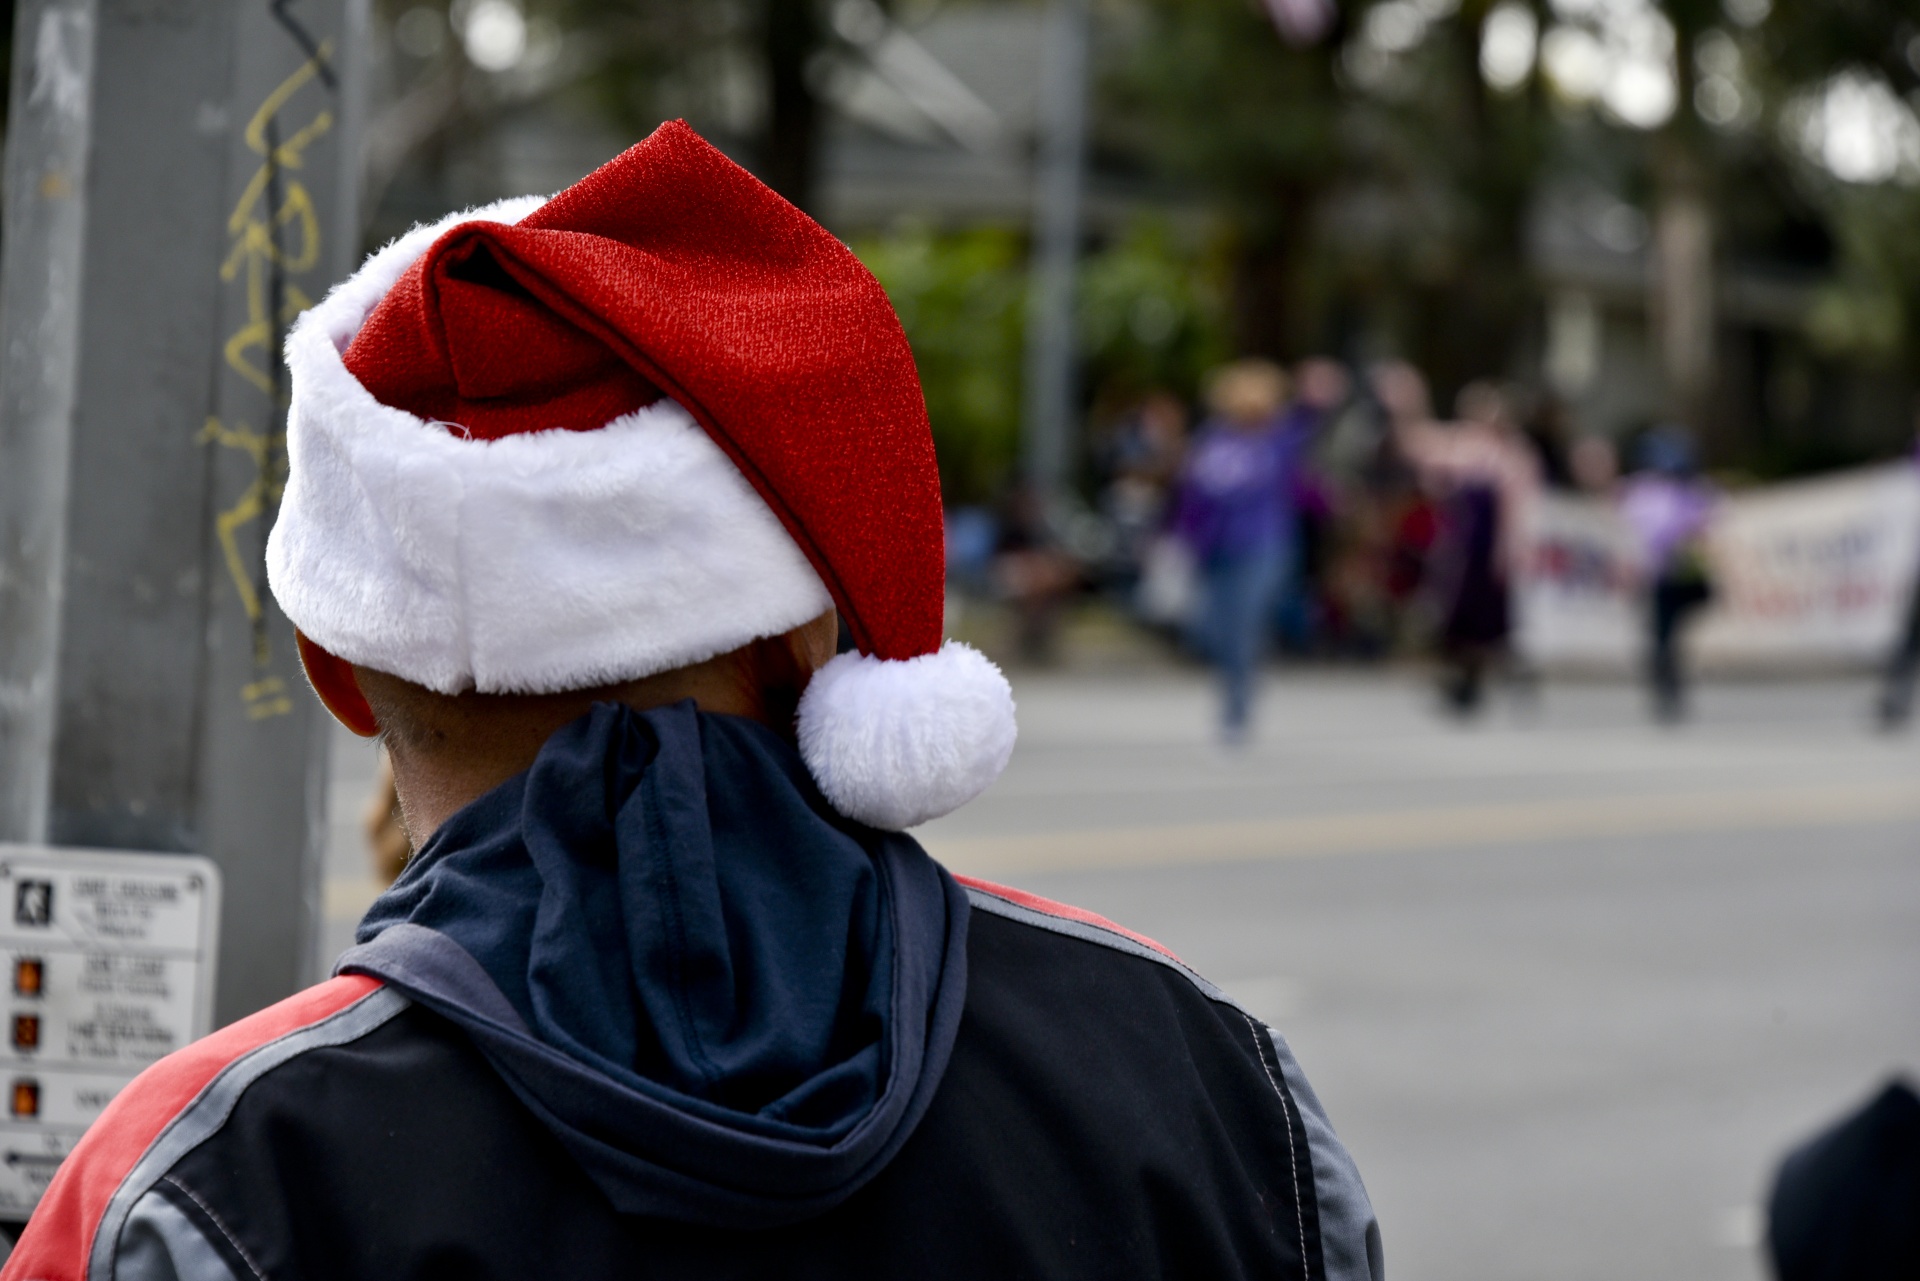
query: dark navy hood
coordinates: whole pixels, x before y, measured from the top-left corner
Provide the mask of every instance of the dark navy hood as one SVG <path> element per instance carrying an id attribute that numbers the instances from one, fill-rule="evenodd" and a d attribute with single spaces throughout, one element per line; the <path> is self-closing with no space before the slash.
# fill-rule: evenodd
<path id="1" fill-rule="evenodd" d="M 620 1211 L 721 1226 L 756 1227 L 795 1222 L 835 1206 L 885 1167 L 925 1112 L 948 1061 L 965 996 L 966 895 L 909 837 L 867 829 L 835 814 L 814 787 L 795 749 L 762 724 L 699 712 L 685 703 L 644 713 L 605 703 L 552 736 L 531 767 L 449 818 L 367 915 L 337 970 L 373 974 L 463 1027 L 527 1107 L 552 1130 Z"/>

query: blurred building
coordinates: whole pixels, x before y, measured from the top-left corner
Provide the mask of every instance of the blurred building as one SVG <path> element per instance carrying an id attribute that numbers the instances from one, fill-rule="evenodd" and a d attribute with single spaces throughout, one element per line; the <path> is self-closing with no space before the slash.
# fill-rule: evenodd
<path id="1" fill-rule="evenodd" d="M 1810 220 L 1787 227 L 1767 243 L 1736 243 L 1721 254 L 1714 271 L 1713 382 L 1706 415 L 1711 452 L 1723 456 L 1759 444 L 1790 471 L 1850 457 L 1898 450 L 1911 428 L 1910 379 L 1897 367 L 1875 371 L 1824 362 L 1808 340 L 1809 325 L 1835 264 L 1824 230 Z M 1538 381 L 1565 399 L 1573 418 L 1585 428 L 1620 438 L 1668 413 L 1665 378 L 1650 306 L 1656 269 L 1649 223 L 1642 211 L 1602 186 L 1567 182 L 1549 187 L 1535 204 L 1528 226 L 1528 254 L 1543 293 L 1539 324 L 1515 354 L 1515 375 Z"/>
<path id="2" fill-rule="evenodd" d="M 843 234 L 884 227 L 906 216 L 940 227 L 991 222 L 1024 227 L 1030 218 L 1032 164 L 1045 9 L 1028 5 L 957 5 L 896 21 L 874 5 L 855 1 L 829 7 L 834 39 L 824 43 L 809 78 L 824 107 L 816 215 Z M 431 59 L 411 57 L 389 35 L 377 50 L 381 64 L 369 151 L 373 203 L 367 212 L 369 244 L 378 244 L 417 222 L 508 195 L 558 190 L 632 143 L 644 125 L 624 131 L 586 94 L 570 91 L 594 69 L 578 50 L 529 55 L 510 75 L 482 76 L 444 56 L 430 37 Z M 715 143 L 752 167 L 759 69 L 744 59 L 716 58 L 700 101 L 675 104 Z M 1090 226 L 1112 224 L 1140 195 L 1119 175 L 1095 173 L 1087 209 Z"/>

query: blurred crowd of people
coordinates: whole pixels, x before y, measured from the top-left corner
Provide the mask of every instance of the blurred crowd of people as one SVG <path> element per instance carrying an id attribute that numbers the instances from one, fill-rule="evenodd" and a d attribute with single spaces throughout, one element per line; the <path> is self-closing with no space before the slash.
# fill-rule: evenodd
<path id="1" fill-rule="evenodd" d="M 1359 370 L 1317 356 L 1289 368 L 1248 358 L 1214 370 L 1196 408 L 1165 391 L 1151 392 L 1096 432 L 1089 455 L 1097 509 L 1064 522 L 1029 491 L 1015 490 L 996 514 L 958 511 L 948 538 L 958 575 L 1013 605 L 1025 654 L 1044 658 L 1062 605 L 1078 591 L 1099 591 L 1143 624 L 1162 630 L 1221 673 L 1223 737 L 1237 743 L 1249 732 L 1255 675 L 1266 653 L 1358 661 L 1421 652 L 1438 660 L 1442 706 L 1461 717 L 1476 713 L 1496 677 L 1527 689 L 1528 675 L 1514 658 L 1512 589 L 1526 549 L 1528 516 L 1546 487 L 1609 497 L 1638 540 L 1648 618 L 1647 669 L 1655 714 L 1678 719 L 1686 707 L 1678 640 L 1685 622 L 1713 595 L 1699 541 L 1716 499 L 1697 471 L 1690 438 L 1676 426 L 1651 426 L 1626 449 L 1627 476 L 1613 440 L 1574 434 L 1563 406 L 1550 395 L 1492 381 L 1469 382 L 1455 397 L 1450 418 L 1436 414 L 1426 378 L 1409 363 L 1387 360 Z"/>

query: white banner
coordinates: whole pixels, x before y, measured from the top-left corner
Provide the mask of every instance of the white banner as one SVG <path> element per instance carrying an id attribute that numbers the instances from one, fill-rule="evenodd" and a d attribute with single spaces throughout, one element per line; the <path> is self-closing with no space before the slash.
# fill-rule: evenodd
<path id="1" fill-rule="evenodd" d="M 1705 535 L 1715 599 L 1689 629 L 1686 644 L 1691 661 L 1706 668 L 1878 663 L 1896 640 L 1920 560 L 1920 472 L 1901 462 L 1729 496 L 1718 507 Z M 1639 663 L 1646 628 L 1631 535 L 1609 502 L 1549 493 L 1536 507 L 1529 550 L 1517 590 L 1517 645 L 1522 656 L 1541 665 L 1623 669 Z"/>
<path id="2" fill-rule="evenodd" d="M 1515 590 L 1516 646 L 1522 656 L 1537 664 L 1615 669 L 1631 662 L 1639 647 L 1641 631 L 1632 535 L 1609 502 L 1547 492 L 1534 505 L 1523 568 Z"/>

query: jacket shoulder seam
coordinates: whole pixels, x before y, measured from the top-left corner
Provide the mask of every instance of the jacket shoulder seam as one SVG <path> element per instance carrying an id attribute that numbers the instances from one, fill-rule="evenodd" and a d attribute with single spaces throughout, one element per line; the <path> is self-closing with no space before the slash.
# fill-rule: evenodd
<path id="1" fill-rule="evenodd" d="M 1018 895 L 1034 903 L 1033 907 L 997 891 L 1001 888 L 956 877 L 967 890 L 972 907 L 997 917 L 1082 941 L 1154 963 L 1180 975 L 1205 998 L 1234 1012 L 1252 1032 L 1254 1052 L 1262 1073 L 1280 1103 L 1286 1139 L 1302 1274 L 1317 1281 L 1325 1275 L 1315 1243 L 1309 1233 L 1304 1193 L 1313 1190 L 1313 1154 L 1304 1129 L 1304 1118 L 1285 1079 L 1285 1067 L 1277 1047 L 1272 1046 L 1270 1029 L 1230 995 L 1185 964 L 1169 950 L 1097 916 L 1031 896 Z M 1313 1237 L 1319 1232 L 1317 1205 L 1313 1219 Z M 1301 1167 L 1304 1154 L 1306 1166 L 1304 1187 Z"/>
<path id="2" fill-rule="evenodd" d="M 243 1261 L 258 1281 L 267 1281 L 266 1275 L 240 1240 L 224 1221 L 202 1197 L 170 1173 L 161 1176 L 160 1181 L 176 1189 L 196 1206 L 222 1235 L 238 1257 Z"/>
<path id="3" fill-rule="evenodd" d="M 1287 1141 L 1292 1192 L 1302 1269 L 1310 1268 L 1303 1202 L 1301 1198 L 1301 1182 L 1292 1103 L 1260 1044 L 1263 1038 L 1261 1027 L 1253 1018 L 1242 1013 L 1254 1043 L 1256 1055 L 1271 1087 L 1281 1104 Z"/>
<path id="4" fill-rule="evenodd" d="M 90 1278 L 111 1278 L 121 1230 L 135 1203 L 162 1180 L 180 1160 L 222 1130 L 246 1090 L 275 1069 L 312 1050 L 345 1044 L 371 1033 L 410 1006 L 411 1002 L 395 990 L 381 985 L 322 1018 L 291 1029 L 251 1047 L 228 1062 L 161 1129 L 119 1183 L 95 1227 L 85 1275 Z"/>
<path id="5" fill-rule="evenodd" d="M 1014 922 L 1083 941 L 1155 963 L 1182 976 L 1208 999 L 1230 1006 L 1244 1016 L 1251 1016 L 1235 999 L 1180 960 L 1174 953 L 1152 940 L 1136 934 L 1088 912 L 1070 916 L 1010 899 L 995 886 L 956 877 L 967 891 L 971 907 Z M 1052 907 L 1064 907 L 1040 898 L 1032 901 Z"/>

